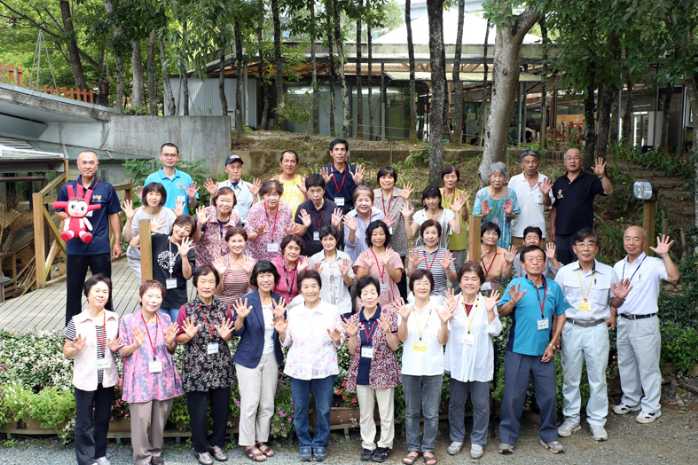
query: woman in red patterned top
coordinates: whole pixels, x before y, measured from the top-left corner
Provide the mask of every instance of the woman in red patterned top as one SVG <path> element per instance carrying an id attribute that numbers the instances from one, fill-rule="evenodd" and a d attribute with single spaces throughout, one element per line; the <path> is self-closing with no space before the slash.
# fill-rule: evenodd
<path id="1" fill-rule="evenodd" d="M 272 261 L 279 274 L 274 291 L 283 297 L 286 303 L 289 304 L 293 298 L 299 294 L 297 279 L 298 274 L 307 267 L 308 262 L 306 257 L 302 255 L 303 249 L 303 242 L 302 238 L 296 235 L 288 235 L 281 241 L 281 256 L 275 257 Z"/>

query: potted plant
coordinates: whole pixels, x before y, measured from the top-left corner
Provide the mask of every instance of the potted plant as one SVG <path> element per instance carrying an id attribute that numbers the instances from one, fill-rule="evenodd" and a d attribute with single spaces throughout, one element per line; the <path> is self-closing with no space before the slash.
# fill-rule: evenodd
<path id="1" fill-rule="evenodd" d="M 10 428 L 21 426 L 17 423 L 29 416 L 29 408 L 33 395 L 31 391 L 18 383 L 10 383 L 2 387 L 2 402 L 3 406 L 5 423 Z"/>
<path id="2" fill-rule="evenodd" d="M 109 433 L 125 433 L 130 432 L 130 414 L 127 402 L 126 402 L 119 397 L 114 402 L 112 408 L 112 414 L 109 426 Z"/>
<path id="3" fill-rule="evenodd" d="M 23 420 L 25 422 L 27 429 L 40 431 L 45 429 L 47 433 L 62 430 L 65 425 L 73 418 L 75 410 L 75 402 L 73 394 L 67 389 L 63 389 L 55 387 L 50 387 L 42 390 L 38 393 L 32 395 L 27 414 Z"/>

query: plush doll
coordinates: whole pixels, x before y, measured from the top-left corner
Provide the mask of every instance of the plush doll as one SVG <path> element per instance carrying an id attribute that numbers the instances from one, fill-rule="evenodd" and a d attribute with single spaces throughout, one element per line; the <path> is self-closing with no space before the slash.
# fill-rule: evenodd
<path id="1" fill-rule="evenodd" d="M 101 205 L 97 204 L 90 205 L 90 201 L 92 194 L 92 190 L 88 189 L 85 193 L 81 185 L 77 184 L 77 194 L 76 196 L 72 185 L 67 184 L 68 201 L 55 201 L 53 204 L 54 209 L 64 209 L 69 218 L 64 223 L 63 231 L 61 233 L 61 238 L 65 241 L 72 239 L 79 238 L 84 244 L 89 244 L 93 237 L 92 232 L 92 225 L 87 217 L 88 213 L 101 208 Z"/>

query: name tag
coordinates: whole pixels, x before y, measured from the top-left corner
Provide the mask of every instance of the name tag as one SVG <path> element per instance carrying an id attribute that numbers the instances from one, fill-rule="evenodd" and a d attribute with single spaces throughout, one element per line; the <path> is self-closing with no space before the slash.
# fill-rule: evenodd
<path id="1" fill-rule="evenodd" d="M 418 341 L 413 344 L 413 351 L 416 352 L 420 353 L 424 353 L 427 351 L 427 347 L 425 343 L 421 341 Z"/>
<path id="2" fill-rule="evenodd" d="M 470 346 L 474 344 L 475 340 L 474 335 L 470 333 L 466 333 L 464 336 L 463 341 L 464 344 Z"/>
<path id="3" fill-rule="evenodd" d="M 166 289 L 173 289 L 177 288 L 177 279 L 175 278 L 169 278 L 167 279 L 166 280 Z"/>
<path id="4" fill-rule="evenodd" d="M 591 307 L 590 302 L 586 299 L 584 299 L 579 303 L 578 308 L 581 312 L 587 312 L 591 311 Z"/>
<path id="5" fill-rule="evenodd" d="M 538 191 L 535 194 L 535 199 L 538 204 L 543 204 L 544 202 L 544 198 L 542 192 Z"/>
<path id="6" fill-rule="evenodd" d="M 547 330 L 549 327 L 549 321 L 546 319 L 540 319 L 542 320 L 537 320 L 537 329 L 540 330 Z"/>
<path id="7" fill-rule="evenodd" d="M 314 231 L 313 234 L 313 241 L 320 241 L 320 238 L 319 231 Z"/>
<path id="8" fill-rule="evenodd" d="M 371 346 L 362 346 L 361 349 L 361 358 L 372 359 L 373 359 L 373 347 Z"/>
<path id="9" fill-rule="evenodd" d="M 154 374 L 163 372 L 162 371 L 162 362 L 159 360 L 151 360 L 149 363 L 149 372 Z"/>
<path id="10" fill-rule="evenodd" d="M 279 244 L 277 243 L 268 243 L 267 246 L 267 252 L 271 253 L 275 253 L 279 252 L 280 248 Z"/>
<path id="11" fill-rule="evenodd" d="M 110 368 L 111 368 L 111 360 L 106 358 L 98 358 L 97 361 L 96 365 L 98 370 L 106 370 Z"/>
<path id="12" fill-rule="evenodd" d="M 210 355 L 219 353 L 219 344 L 217 343 L 208 343 L 207 346 L 207 355 Z"/>
<path id="13" fill-rule="evenodd" d="M 388 229 L 390 234 L 392 235 L 393 233 L 393 229 L 391 225 Z"/>
<path id="14" fill-rule="evenodd" d="M 343 207 L 345 205 L 345 201 L 344 197 L 335 197 L 334 201 L 335 205 L 339 207 Z"/>
<path id="15" fill-rule="evenodd" d="M 380 285 L 380 294 L 388 293 L 389 291 L 389 287 L 387 283 L 383 282 L 381 282 Z"/>

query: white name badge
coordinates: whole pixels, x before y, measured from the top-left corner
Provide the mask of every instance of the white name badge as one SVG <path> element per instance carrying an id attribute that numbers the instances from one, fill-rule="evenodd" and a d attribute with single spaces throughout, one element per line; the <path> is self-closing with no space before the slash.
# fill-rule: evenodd
<path id="1" fill-rule="evenodd" d="M 389 291 L 389 287 L 387 283 L 381 282 L 380 285 L 380 294 L 388 293 Z"/>
<path id="2" fill-rule="evenodd" d="M 313 234 L 313 241 L 319 241 L 320 239 L 319 231 L 314 231 Z"/>
<path id="3" fill-rule="evenodd" d="M 361 349 L 361 358 L 372 359 L 373 359 L 373 347 L 371 346 L 362 346 Z"/>
<path id="4" fill-rule="evenodd" d="M 169 278 L 167 279 L 166 280 L 166 289 L 176 289 L 177 287 L 177 279 L 175 278 Z"/>
<path id="5" fill-rule="evenodd" d="M 268 243 L 267 246 L 267 252 L 271 253 L 275 253 L 279 252 L 280 248 L 279 244 L 277 243 Z"/>
<path id="6" fill-rule="evenodd" d="M 542 192 L 539 191 L 535 193 L 535 199 L 538 204 L 543 204 L 544 202 L 544 198 Z"/>
<path id="7" fill-rule="evenodd" d="M 345 205 L 345 201 L 344 197 L 335 197 L 334 202 L 337 207 L 342 207 Z"/>
<path id="8" fill-rule="evenodd" d="M 217 343 L 208 343 L 207 346 L 207 354 L 210 355 L 219 353 L 219 344 Z"/>
<path id="9" fill-rule="evenodd" d="M 391 225 L 388 229 L 390 234 L 392 235 L 393 233 L 393 229 Z"/>
<path id="10" fill-rule="evenodd" d="M 540 319 L 542 320 L 537 320 L 537 329 L 540 330 L 547 330 L 549 327 L 549 321 L 546 319 Z"/>
<path id="11" fill-rule="evenodd" d="M 149 363 L 149 372 L 154 374 L 163 372 L 162 371 L 162 362 L 159 360 L 151 360 Z"/>
<path id="12" fill-rule="evenodd" d="M 474 344 L 475 340 L 474 335 L 470 333 L 466 333 L 464 336 L 463 341 L 464 344 L 469 346 Z"/>
<path id="13" fill-rule="evenodd" d="M 97 361 L 96 365 L 98 370 L 105 370 L 110 368 L 111 366 L 111 360 L 106 358 L 98 358 Z"/>

